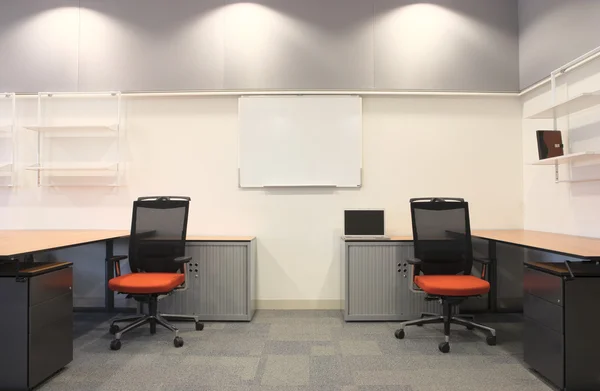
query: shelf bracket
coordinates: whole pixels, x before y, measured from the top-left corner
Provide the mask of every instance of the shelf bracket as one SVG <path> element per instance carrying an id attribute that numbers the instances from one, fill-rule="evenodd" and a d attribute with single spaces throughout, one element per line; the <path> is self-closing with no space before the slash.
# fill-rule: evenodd
<path id="1" fill-rule="evenodd" d="M 558 162 L 555 162 L 554 166 L 555 170 L 555 183 L 558 183 L 559 181 L 559 167 Z"/>

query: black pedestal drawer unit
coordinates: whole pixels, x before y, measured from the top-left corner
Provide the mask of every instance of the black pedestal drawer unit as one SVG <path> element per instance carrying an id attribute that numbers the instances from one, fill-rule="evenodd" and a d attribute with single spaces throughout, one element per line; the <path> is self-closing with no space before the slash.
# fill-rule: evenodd
<path id="1" fill-rule="evenodd" d="M 72 361 L 73 355 L 73 341 L 72 268 L 70 263 L 34 263 L 22 265 L 18 275 L 14 263 L 2 265 L 0 269 L 0 311 L 2 318 L 0 327 L 0 390 L 28 390 L 38 385 Z"/>
<path id="2" fill-rule="evenodd" d="M 598 305 L 600 301 L 600 268 L 594 266 L 593 270 L 598 269 L 598 273 L 587 272 L 578 274 L 555 265 L 539 263 L 527 263 L 524 275 L 524 316 L 525 320 L 524 343 L 524 357 L 527 364 L 562 390 L 573 391 L 585 391 L 600 390 L 600 372 L 597 364 L 600 360 L 600 314 Z"/>

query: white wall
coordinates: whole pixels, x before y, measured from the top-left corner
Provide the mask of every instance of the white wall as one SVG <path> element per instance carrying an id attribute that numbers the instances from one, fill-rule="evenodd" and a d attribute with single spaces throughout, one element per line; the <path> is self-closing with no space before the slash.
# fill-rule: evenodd
<path id="1" fill-rule="evenodd" d="M 554 184 L 554 168 L 550 166 L 536 166 L 526 165 L 524 169 L 524 227 L 528 229 L 587 236 L 600 237 L 600 182 L 566 183 Z M 570 147 L 567 152 L 600 151 L 600 108 L 596 107 L 582 113 L 560 118 L 557 123 L 559 130 L 563 131 L 563 142 Z M 557 100 L 559 102 L 582 93 L 600 90 L 600 60 L 595 60 L 558 79 Z M 538 160 L 535 131 L 542 129 L 553 129 L 553 120 L 533 120 L 523 119 L 523 155 L 525 163 Z M 525 95 L 523 101 L 523 111 L 525 116 L 539 111 L 552 105 L 552 98 L 549 85 Z M 560 179 L 585 179 L 600 178 L 600 159 L 594 162 L 572 166 L 560 167 Z"/>
<path id="2" fill-rule="evenodd" d="M 549 75 L 549 73 L 566 63 L 591 50 L 599 45 L 600 24 L 598 24 L 598 16 L 600 12 L 600 0 L 519 0 L 518 5 L 519 31 L 519 58 L 520 88 L 524 89 Z"/>
<path id="3" fill-rule="evenodd" d="M 15 1 L 0 0 L 0 91 L 32 92 L 43 91 L 78 91 L 237 90 L 392 89 L 486 91 L 518 91 L 518 9 L 516 0 L 318 0 L 40 0 Z"/>
<path id="4" fill-rule="evenodd" d="M 266 191 L 260 190 L 242 190 L 237 187 L 237 99 L 232 97 L 210 98 L 188 97 L 135 98 L 124 98 L 123 124 L 128 136 L 128 186 L 116 189 L 90 188 L 37 188 L 33 173 L 19 173 L 17 189 L 0 189 L 0 228 L 129 228 L 131 201 L 138 196 L 162 194 L 189 195 L 192 199 L 189 227 L 189 234 L 242 234 L 258 236 L 258 296 L 263 300 L 340 300 L 340 240 L 344 208 L 386 207 L 388 234 L 410 234 L 409 198 L 419 196 L 456 196 L 466 198 L 470 203 L 473 228 L 521 228 L 523 215 L 521 105 L 517 97 L 364 97 L 364 184 L 359 190 L 290 189 Z M 32 162 L 34 146 L 31 131 L 19 129 L 19 158 L 21 166 Z M 18 102 L 19 125 L 35 123 L 35 99 L 21 97 Z M 102 284 L 104 262 L 96 262 L 95 266 L 78 267 L 90 285 L 90 274 L 97 273 L 97 283 Z M 101 295 L 101 289 L 86 289 L 89 295 Z"/>

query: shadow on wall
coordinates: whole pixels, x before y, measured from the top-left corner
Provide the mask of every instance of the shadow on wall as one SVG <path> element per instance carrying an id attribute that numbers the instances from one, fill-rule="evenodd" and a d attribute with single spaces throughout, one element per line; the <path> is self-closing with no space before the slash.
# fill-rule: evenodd
<path id="1" fill-rule="evenodd" d="M 257 291 L 256 293 L 258 300 L 264 299 L 264 291 L 262 287 L 276 284 L 279 286 L 286 286 L 289 291 L 291 285 L 293 289 L 298 292 L 299 288 L 295 282 L 295 279 L 289 276 L 285 270 L 280 265 L 280 263 L 274 255 L 269 252 L 262 239 L 257 242 L 257 281 Z M 266 273 L 261 272 L 261 265 L 270 271 L 269 272 L 270 280 L 267 279 Z M 276 298 L 268 297 L 267 300 Z"/>
<path id="2" fill-rule="evenodd" d="M 118 1 L 101 1 L 83 0 L 79 2 L 82 10 L 95 13 L 114 20 L 119 20 L 124 25 L 133 30 L 142 30 L 141 34 L 153 34 L 157 39 L 162 38 L 166 35 L 172 34 L 174 26 L 178 26 L 181 30 L 218 9 L 222 7 L 223 0 L 180 2 L 175 6 L 169 2 L 145 1 L 143 5 L 147 12 L 139 12 L 143 2 L 137 1 L 122 2 Z"/>
<path id="3" fill-rule="evenodd" d="M 342 229 L 336 229 L 332 235 L 332 248 L 331 252 L 332 256 L 325 278 L 323 280 L 325 284 L 328 282 L 335 281 L 339 284 L 344 283 L 340 280 L 344 277 L 341 275 L 342 269 L 342 262 L 346 262 L 342 258 L 342 247 L 344 243 L 342 239 L 343 234 Z M 339 285 L 335 291 L 339 293 L 337 297 L 327 297 L 327 296 L 331 290 L 330 287 L 323 285 L 318 296 L 321 299 L 327 300 L 331 299 L 336 300 L 345 300 L 345 297 L 340 297 L 340 293 L 343 289 Z"/>
<path id="4" fill-rule="evenodd" d="M 600 134 L 598 130 L 600 127 L 600 116 L 597 116 L 597 121 L 578 127 L 571 128 L 569 132 L 569 142 L 573 145 L 580 142 L 587 142 L 583 145 L 589 146 L 589 141 L 596 141 L 596 145 L 600 144 Z M 595 147 L 589 150 L 598 150 L 599 148 Z M 600 110 L 594 110 L 599 114 Z"/>
<path id="5" fill-rule="evenodd" d="M 2 28 L 8 30 L 20 25 L 30 19 L 48 17 L 61 17 L 60 12 L 71 12 L 79 7 L 80 0 L 45 0 L 43 1 L 18 2 L 18 7 L 15 2 L 6 1 L 0 2 L 0 14 L 8 14 L 11 18 L 3 18 L 3 23 Z"/>

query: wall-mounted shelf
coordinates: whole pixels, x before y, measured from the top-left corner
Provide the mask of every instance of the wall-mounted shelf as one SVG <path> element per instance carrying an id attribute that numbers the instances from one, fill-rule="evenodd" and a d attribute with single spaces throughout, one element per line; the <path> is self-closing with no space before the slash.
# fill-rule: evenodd
<path id="1" fill-rule="evenodd" d="M 556 78 L 562 75 L 567 71 L 586 62 L 599 54 L 600 47 L 593 50 L 555 70 L 550 73 L 551 91 L 552 106 L 546 109 L 525 117 L 527 119 L 553 119 L 553 129 L 558 131 L 558 118 L 567 116 L 588 110 L 600 105 L 600 90 L 579 94 L 562 102 L 558 103 L 557 98 L 557 91 Z M 568 183 L 599 182 L 600 178 L 578 179 L 573 179 L 573 173 L 574 163 L 585 162 L 589 162 L 600 163 L 600 152 L 590 151 L 574 153 L 570 153 L 571 149 L 570 139 L 568 138 L 569 144 L 563 148 L 564 156 L 555 157 L 541 160 L 531 163 L 533 165 L 548 166 L 554 166 L 555 183 Z M 568 178 L 560 180 L 560 165 L 567 165 L 570 172 Z M 571 121 L 566 121 L 566 129 L 564 129 L 568 135 Z"/>
<path id="2" fill-rule="evenodd" d="M 40 179 L 39 186 L 48 187 L 119 187 L 118 175 L 118 163 L 94 163 L 86 164 L 80 163 L 76 164 L 70 163 L 52 163 L 54 164 L 41 166 L 35 165 L 26 167 L 25 170 L 37 172 Z"/>
<path id="3" fill-rule="evenodd" d="M 53 126 L 28 126 L 24 128 L 39 132 L 116 132 L 118 129 L 118 125 L 110 125 L 106 126 L 100 125 L 57 125 Z"/>
<path id="4" fill-rule="evenodd" d="M 0 96 L 0 187 L 13 187 L 15 180 L 16 131 L 15 123 L 16 103 L 16 98 L 14 93 L 1 93 Z"/>
<path id="5" fill-rule="evenodd" d="M 574 97 L 564 102 L 555 105 L 542 111 L 526 117 L 528 119 L 552 119 L 572 114 L 600 105 L 600 92 L 594 92 L 590 93 L 584 93 Z"/>
<path id="6" fill-rule="evenodd" d="M 0 176 L 4 176 L 11 175 L 12 173 L 13 164 L 4 162 L 5 163 L 0 163 Z"/>
<path id="7" fill-rule="evenodd" d="M 55 163 L 50 165 L 42 165 L 44 166 L 37 165 L 29 166 L 25 168 L 26 170 L 37 171 L 69 171 L 73 172 L 96 171 L 101 171 L 112 172 L 117 171 L 118 163 L 104 163 L 82 164 L 65 163 L 61 164 L 59 163 Z"/>
<path id="8" fill-rule="evenodd" d="M 36 164 L 28 166 L 26 170 L 36 172 L 38 186 L 119 186 L 122 178 L 121 143 L 125 140 L 121 130 L 121 92 L 94 93 L 92 99 L 83 99 L 87 96 L 70 93 L 54 93 L 44 92 L 38 94 L 38 116 L 36 124 L 25 128 L 37 133 L 37 155 Z M 84 138 L 106 138 L 98 141 L 83 140 Z"/>
<path id="9" fill-rule="evenodd" d="M 568 164 L 579 162 L 596 161 L 600 164 L 600 152 L 590 151 L 586 151 L 584 152 L 574 153 L 556 157 L 544 159 L 529 164 L 536 165 L 554 166 L 555 176 L 555 183 L 569 183 L 592 182 L 600 181 L 600 178 L 598 179 L 572 180 L 574 179 L 560 180 L 559 177 L 559 165 Z"/>
<path id="10" fill-rule="evenodd" d="M 592 179 L 573 180 L 561 180 L 555 182 L 557 183 L 585 183 L 596 182 L 600 182 L 600 178 L 594 178 Z"/>
<path id="11" fill-rule="evenodd" d="M 556 165 L 567 164 L 575 161 L 580 162 L 584 161 L 599 160 L 600 162 L 600 152 L 588 151 L 584 152 L 581 152 L 569 154 L 557 157 L 549 158 L 541 160 L 531 163 L 533 165 Z"/>

